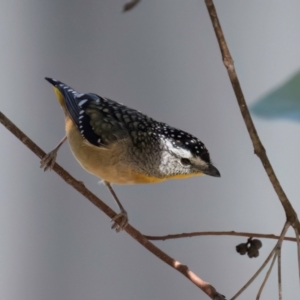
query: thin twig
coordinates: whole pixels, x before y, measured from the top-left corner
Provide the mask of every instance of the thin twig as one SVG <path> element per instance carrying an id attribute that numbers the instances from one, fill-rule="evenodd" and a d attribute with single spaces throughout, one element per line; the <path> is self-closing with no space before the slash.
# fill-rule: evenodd
<path id="1" fill-rule="evenodd" d="M 257 238 L 274 239 L 279 240 L 280 236 L 272 234 L 266 234 L 254 233 L 246 232 L 224 231 L 206 231 L 204 232 L 193 232 L 189 233 L 173 234 L 160 236 L 156 236 L 144 235 L 148 240 L 161 240 L 163 241 L 171 239 L 175 239 L 191 237 L 202 236 L 236 236 L 245 237 L 250 238 L 248 237 Z M 289 241 L 296 242 L 296 238 L 288 237 L 284 237 L 284 240 Z"/>
<path id="2" fill-rule="evenodd" d="M 260 298 L 260 296 L 265 285 L 269 277 L 275 262 L 277 257 L 278 252 L 276 250 L 275 253 L 273 255 L 273 259 L 269 268 L 267 272 L 260 288 L 257 295 L 256 300 L 259 300 Z"/>
<path id="3" fill-rule="evenodd" d="M 223 62 L 226 68 L 242 115 L 253 145 L 255 154 L 259 157 L 268 176 L 272 184 L 285 211 L 286 217 L 289 222 L 300 231 L 300 224 L 296 213 L 282 188 L 280 183 L 267 156 L 266 151 L 261 142 L 258 135 L 247 106 L 234 66 L 234 63 L 229 50 L 221 27 L 213 1 L 214 0 L 205 0 L 206 5 L 208 10 L 220 49 L 222 54 Z"/>
<path id="4" fill-rule="evenodd" d="M 282 284 L 281 267 L 281 248 L 279 248 L 278 251 L 278 258 L 277 262 L 278 266 L 278 286 L 279 300 L 282 300 Z"/>
<path id="5" fill-rule="evenodd" d="M 298 268 L 299 284 L 300 282 L 300 247 L 299 232 L 297 228 L 294 228 L 296 237 L 297 245 L 297 256 L 298 264 Z"/>
<path id="6" fill-rule="evenodd" d="M 123 8 L 124 13 L 125 12 L 130 10 L 134 8 L 140 1 L 141 0 L 131 0 L 131 1 L 125 4 Z"/>
<path id="7" fill-rule="evenodd" d="M 230 300 L 234 300 L 235 299 L 249 286 L 260 273 L 264 268 L 273 256 L 275 252 L 277 249 L 278 245 L 281 245 L 284 237 L 286 233 L 290 226 L 289 222 L 286 222 L 284 226 L 280 235 L 280 237 L 275 246 L 266 259 L 262 265 L 257 271 L 248 281 Z"/>
<path id="8" fill-rule="evenodd" d="M 225 297 L 218 293 L 212 285 L 204 281 L 194 273 L 188 269 L 188 267 L 182 264 L 171 257 L 147 240 L 140 232 L 130 225 L 128 224 L 124 230 L 125 231 L 138 242 L 153 254 L 167 264 L 181 273 L 205 293 L 212 299 L 217 300 L 225 299 Z M 102 211 L 111 219 L 117 215 L 113 210 L 86 188 L 82 182 L 78 181 L 73 177 L 59 165 L 56 162 L 53 169 L 64 181 L 70 185 Z M 40 148 L 1 112 L 0 113 L 0 122 L 25 145 L 41 159 L 47 154 Z M 116 222 L 120 222 L 117 219 Z"/>

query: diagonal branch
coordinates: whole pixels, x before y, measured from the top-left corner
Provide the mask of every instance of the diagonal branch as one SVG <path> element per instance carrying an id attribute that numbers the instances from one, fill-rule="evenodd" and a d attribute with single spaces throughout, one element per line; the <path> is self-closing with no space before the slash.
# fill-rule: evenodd
<path id="1" fill-rule="evenodd" d="M 148 240 L 137 230 L 135 228 L 128 224 L 124 230 L 133 238 L 153 254 L 167 264 L 178 271 L 186 277 L 212 299 L 215 300 L 225 300 L 225 297 L 217 292 L 215 288 L 210 284 L 204 281 L 194 273 L 186 266 L 177 261 L 171 257 L 154 245 Z M 106 214 L 111 219 L 116 216 L 116 213 L 108 206 L 86 188 L 82 182 L 78 181 L 73 177 L 59 165 L 56 162 L 53 169 L 66 183 L 70 185 Z M 1 112 L 0 113 L 0 123 L 1 123 L 26 146 L 40 158 L 40 159 L 47 154 L 40 148 Z"/>
<path id="2" fill-rule="evenodd" d="M 233 61 L 224 36 L 217 14 L 213 1 L 214 0 L 205 0 L 206 5 L 208 10 L 217 39 L 222 55 L 223 61 L 226 68 L 235 94 L 246 126 L 253 144 L 255 154 L 259 157 L 272 184 L 285 211 L 286 217 L 289 222 L 300 231 L 300 224 L 296 213 L 281 186 L 266 153 L 266 151 L 262 144 L 260 140 L 253 122 L 248 109 L 237 75 L 235 70 Z"/>
<path id="3" fill-rule="evenodd" d="M 279 295 L 278 299 L 281 300 L 282 300 L 282 280 L 281 263 L 281 249 L 282 248 L 278 249 L 278 258 L 277 262 L 278 266 L 278 295 Z"/>
<path id="4" fill-rule="evenodd" d="M 295 232 L 297 244 L 297 257 L 298 267 L 298 271 L 299 283 L 300 281 L 300 245 L 299 232 L 297 228 L 295 228 Z"/>
<path id="5" fill-rule="evenodd" d="M 269 278 L 270 275 L 275 262 L 277 258 L 278 253 L 276 250 L 273 256 L 273 259 L 269 268 L 262 283 L 257 295 L 256 300 L 259 300 L 262 292 L 264 288 L 266 283 Z"/>
<path id="6" fill-rule="evenodd" d="M 257 271 L 248 281 L 230 300 L 234 300 L 249 286 L 260 273 L 265 267 L 270 260 L 275 254 L 276 250 L 277 252 L 278 247 L 281 247 L 284 237 L 286 233 L 290 226 L 289 222 L 286 222 L 284 226 L 280 235 L 280 237 L 275 246 L 266 259 L 259 269 Z"/>

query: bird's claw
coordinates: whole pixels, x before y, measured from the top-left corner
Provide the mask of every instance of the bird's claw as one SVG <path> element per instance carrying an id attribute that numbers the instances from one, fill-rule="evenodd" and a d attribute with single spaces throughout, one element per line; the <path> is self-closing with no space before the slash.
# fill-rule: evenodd
<path id="1" fill-rule="evenodd" d="M 44 168 L 44 171 L 51 170 L 52 170 L 55 164 L 57 155 L 57 151 L 58 150 L 54 149 L 43 157 L 40 163 L 40 168 Z"/>
<path id="2" fill-rule="evenodd" d="M 111 222 L 115 222 L 114 223 L 111 228 L 116 230 L 116 232 L 119 232 L 125 228 L 128 224 L 128 216 L 126 210 L 122 211 L 114 217 L 112 218 Z M 119 220 L 121 220 L 118 223 L 114 221 Z"/>

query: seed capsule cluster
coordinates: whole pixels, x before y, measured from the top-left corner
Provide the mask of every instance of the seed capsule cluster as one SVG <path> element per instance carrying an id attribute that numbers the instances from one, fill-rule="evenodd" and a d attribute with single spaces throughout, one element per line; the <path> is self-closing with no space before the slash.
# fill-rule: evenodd
<path id="1" fill-rule="evenodd" d="M 258 239 L 255 239 L 249 238 L 247 242 L 246 243 L 242 243 L 236 246 L 236 250 L 239 254 L 244 255 L 247 253 L 248 257 L 251 258 L 255 258 L 259 256 L 259 250 L 262 246 L 262 242 Z"/>

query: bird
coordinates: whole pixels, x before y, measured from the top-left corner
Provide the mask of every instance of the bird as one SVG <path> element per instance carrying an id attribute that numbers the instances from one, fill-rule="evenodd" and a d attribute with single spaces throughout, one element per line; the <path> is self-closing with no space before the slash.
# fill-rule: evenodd
<path id="1" fill-rule="evenodd" d="M 66 135 L 56 147 L 41 160 L 41 167 L 45 170 L 52 169 L 55 163 L 58 150 L 66 140 L 68 140 L 71 151 L 83 169 L 103 180 L 118 205 L 120 212 L 112 219 L 113 223 L 112 228 L 118 232 L 124 229 L 128 223 L 128 215 L 110 184 L 145 184 L 162 182 L 169 179 L 182 179 L 199 175 L 208 175 L 220 178 L 220 173 L 211 161 L 209 152 L 203 143 L 196 137 L 182 130 L 174 128 L 162 122 L 157 121 L 138 111 L 117 102 L 93 93 L 80 93 L 69 86 L 55 79 L 46 77 L 45 79 L 53 86 L 57 99 L 63 110 L 65 117 L 65 125 Z"/>

